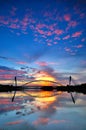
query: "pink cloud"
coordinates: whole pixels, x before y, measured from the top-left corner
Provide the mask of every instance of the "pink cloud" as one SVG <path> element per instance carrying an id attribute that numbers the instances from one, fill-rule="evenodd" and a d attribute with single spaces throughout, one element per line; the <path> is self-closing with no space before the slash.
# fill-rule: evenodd
<path id="1" fill-rule="evenodd" d="M 57 42 L 53 42 L 55 44 L 59 44 Z"/>
<path id="2" fill-rule="evenodd" d="M 42 30 L 38 29 L 37 31 L 41 34 L 45 34 L 46 33 Z"/>
<path id="3" fill-rule="evenodd" d="M 4 16 L 0 16 L 0 24 L 3 25 L 8 25 L 9 23 L 9 21 L 4 19 L 6 18 Z"/>
<path id="4" fill-rule="evenodd" d="M 13 71 L 19 75 L 25 74 L 26 72 L 27 71 L 18 70 Z"/>
<path id="5" fill-rule="evenodd" d="M 46 44 L 49 46 L 52 46 L 52 44 L 50 43 Z"/>
<path id="6" fill-rule="evenodd" d="M 26 63 L 28 62 L 19 61 L 15 63 L 22 65 L 28 64 Z"/>
<path id="7" fill-rule="evenodd" d="M 70 21 L 71 19 L 71 18 L 70 14 L 65 14 L 64 17 L 65 22 L 66 21 Z"/>
<path id="8" fill-rule="evenodd" d="M 82 38 L 81 41 L 84 42 L 85 40 L 85 38 Z"/>
<path id="9" fill-rule="evenodd" d="M 73 27 L 77 26 L 78 23 L 75 21 L 70 21 L 68 25 L 68 26 Z"/>
<path id="10" fill-rule="evenodd" d="M 12 10 L 10 12 L 12 16 L 16 15 L 16 12 L 17 8 L 16 7 L 12 7 Z"/>
<path id="11" fill-rule="evenodd" d="M 61 40 L 61 38 L 56 36 L 55 35 L 54 40 Z"/>
<path id="12" fill-rule="evenodd" d="M 54 31 L 55 34 L 60 35 L 63 33 L 63 30 L 57 29 Z"/>
<path id="13" fill-rule="evenodd" d="M 40 62 L 36 62 L 36 64 L 40 65 L 38 66 L 43 66 L 54 65 L 58 65 L 60 63 L 56 62 L 48 62 L 42 61 Z"/>
<path id="14" fill-rule="evenodd" d="M 37 26 L 36 27 L 40 29 L 45 27 L 47 25 L 43 24 L 37 24 Z"/>
<path id="15" fill-rule="evenodd" d="M 15 75 L 16 74 L 0 74 L 0 79 L 13 79 Z"/>
<path id="16" fill-rule="evenodd" d="M 78 32 L 74 32 L 76 33 L 72 34 L 72 37 L 78 37 L 83 33 L 80 31 Z"/>
<path id="17" fill-rule="evenodd" d="M 39 125 L 40 124 L 44 125 L 48 123 L 50 119 L 48 118 L 42 118 L 44 117 L 40 118 L 32 123 L 35 125 Z"/>
<path id="18" fill-rule="evenodd" d="M 33 23 L 35 23 L 34 19 L 32 18 L 31 17 L 29 13 L 25 15 L 23 19 L 20 20 L 20 19 L 16 17 L 17 18 L 12 17 L 14 14 L 15 16 L 15 11 L 18 10 L 14 7 L 13 7 L 10 13 L 11 13 L 11 15 L 10 17 L 6 16 L 0 16 L 0 26 L 4 26 L 4 25 L 12 29 L 19 29 L 23 32 L 21 33 L 27 34 L 27 32 L 25 32 L 28 27 L 32 28 L 30 29 L 34 28 Z"/>
<path id="19" fill-rule="evenodd" d="M 4 71 L 6 70 L 1 70 L 0 68 L 0 73 L 6 72 Z"/>
<path id="20" fill-rule="evenodd" d="M 81 62 L 82 65 L 86 65 L 86 60 L 84 60 L 82 61 Z"/>
<path id="21" fill-rule="evenodd" d="M 81 13 L 80 16 L 80 18 L 84 18 L 85 17 L 85 13 Z"/>
<path id="22" fill-rule="evenodd" d="M 25 72 L 27 71 L 17 70 L 0 70 L 0 80 L 9 80 L 14 79 L 15 75 L 18 74 L 16 75 L 21 75 L 21 76 L 27 73 Z M 22 77 L 21 78 L 22 80 Z"/>
<path id="23" fill-rule="evenodd" d="M 10 104 L 10 100 L 8 99 L 0 99 L 0 105 L 5 105 Z"/>
<path id="24" fill-rule="evenodd" d="M 43 62 L 36 62 L 36 64 L 38 64 L 40 66 L 47 66 L 48 65 L 47 62 L 41 61 Z"/>
<path id="25" fill-rule="evenodd" d="M 70 38 L 70 35 L 66 35 L 68 36 L 63 37 L 63 40 L 66 40 Z"/>
<path id="26" fill-rule="evenodd" d="M 9 27 L 13 29 L 18 29 L 20 26 L 16 24 L 12 23 Z"/>
<path id="27" fill-rule="evenodd" d="M 17 17 L 16 19 L 12 19 L 13 24 L 14 23 L 17 23 L 19 20 Z"/>
<path id="28" fill-rule="evenodd" d="M 51 36 L 52 34 L 53 33 L 49 31 L 48 33 L 47 31 L 47 36 Z"/>
<path id="29" fill-rule="evenodd" d="M 22 19 L 21 24 L 22 25 L 21 28 L 23 31 L 27 31 L 26 30 L 28 26 L 29 22 L 28 16 L 26 16 Z"/>
<path id="30" fill-rule="evenodd" d="M 56 25 L 50 25 L 49 28 L 52 32 L 54 30 L 54 26 Z"/>
<path id="31" fill-rule="evenodd" d="M 69 48 L 65 48 L 66 53 L 67 52 L 71 52 L 71 49 Z"/>
<path id="32" fill-rule="evenodd" d="M 71 27 L 75 27 L 79 24 L 75 21 L 70 21 L 68 24 L 67 28 L 65 29 L 67 30 L 71 28 Z"/>
<path id="33" fill-rule="evenodd" d="M 84 45 L 80 44 L 75 47 L 77 48 L 82 48 L 83 46 Z"/>
<path id="34" fill-rule="evenodd" d="M 19 120 L 17 121 L 9 122 L 5 125 L 14 125 L 19 124 L 23 122 L 23 120 Z"/>
<path id="35" fill-rule="evenodd" d="M 9 21 L 4 21 L 3 19 L 3 24 L 6 25 L 10 24 L 9 23 Z"/>
<path id="36" fill-rule="evenodd" d="M 51 124 L 56 124 L 68 122 L 65 120 L 54 120 L 49 123 Z"/>

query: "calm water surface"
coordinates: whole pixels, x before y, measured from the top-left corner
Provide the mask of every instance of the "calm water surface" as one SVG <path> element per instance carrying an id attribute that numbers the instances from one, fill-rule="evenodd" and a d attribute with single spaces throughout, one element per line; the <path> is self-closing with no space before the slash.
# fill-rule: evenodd
<path id="1" fill-rule="evenodd" d="M 30 91 L 18 92 L 17 93 L 13 103 L 11 101 L 13 94 L 14 93 L 0 93 L 0 130 L 20 130 L 18 129 L 25 130 L 42 130 L 46 129 L 53 130 L 71 130 L 75 129 L 80 130 L 86 130 L 86 95 L 73 93 L 76 103 L 75 104 L 73 103 L 71 98 L 70 93 L 54 92 L 41 91 L 31 90 Z"/>

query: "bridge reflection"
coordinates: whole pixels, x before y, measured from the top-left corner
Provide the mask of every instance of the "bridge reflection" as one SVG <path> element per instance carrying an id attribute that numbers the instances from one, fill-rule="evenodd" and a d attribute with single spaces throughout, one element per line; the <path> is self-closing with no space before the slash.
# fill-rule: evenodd
<path id="1" fill-rule="evenodd" d="M 38 91 L 34 90 L 28 90 L 30 91 L 24 90 L 23 93 L 29 96 L 36 98 L 46 98 L 56 96 L 62 94 L 62 92 L 61 91 L 57 92 L 59 91 L 48 91 L 38 90 L 40 91 L 36 90 Z"/>

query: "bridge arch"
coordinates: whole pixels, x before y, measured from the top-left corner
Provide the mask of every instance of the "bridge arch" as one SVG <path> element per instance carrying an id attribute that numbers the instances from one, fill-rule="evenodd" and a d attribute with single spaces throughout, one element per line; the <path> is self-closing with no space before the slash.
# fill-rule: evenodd
<path id="1" fill-rule="evenodd" d="M 46 84 L 44 85 L 42 84 L 37 86 L 48 86 L 47 83 L 50 83 L 52 87 L 53 86 L 63 86 L 61 83 L 53 81 L 47 80 L 32 80 L 34 81 L 30 81 L 22 85 L 24 86 L 28 86 L 35 83 L 36 81 L 36 83 L 39 82 L 37 83 L 41 82 L 39 83 L 44 82 Z M 33 84 L 33 86 L 34 86 L 34 85 Z"/>

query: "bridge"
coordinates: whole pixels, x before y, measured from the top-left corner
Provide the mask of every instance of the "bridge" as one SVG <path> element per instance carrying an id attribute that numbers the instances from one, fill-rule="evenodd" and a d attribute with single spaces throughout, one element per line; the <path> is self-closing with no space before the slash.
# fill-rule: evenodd
<path id="1" fill-rule="evenodd" d="M 35 88 L 40 89 L 38 88 L 45 90 L 52 90 L 56 91 L 60 92 L 59 91 L 63 92 L 67 92 L 70 93 L 72 99 L 75 104 L 75 101 L 73 97 L 72 92 L 74 92 L 78 93 L 76 92 L 86 94 L 86 86 L 85 88 L 86 84 L 86 83 L 84 84 L 77 85 L 72 85 L 71 82 L 72 80 L 73 84 L 75 83 L 74 79 L 73 81 L 71 76 L 69 77 L 69 81 L 68 85 L 64 86 L 64 85 L 60 83 L 55 81 L 45 80 L 36 80 L 30 81 L 20 86 L 17 85 L 17 79 L 15 76 L 15 86 L 11 85 L 0 85 L 0 92 L 10 92 L 14 91 L 14 95 L 12 99 L 13 102 L 17 91 L 23 91 L 21 92 L 27 91 L 27 89 L 29 90 L 33 88 Z M 38 84 L 39 82 L 39 86 Z"/>
<path id="2" fill-rule="evenodd" d="M 30 81 L 22 85 L 24 87 L 31 87 L 29 88 L 34 87 L 48 86 L 54 86 L 52 87 L 58 86 L 62 86 L 64 85 L 56 81 L 46 80 L 32 80 L 34 81 Z"/>

